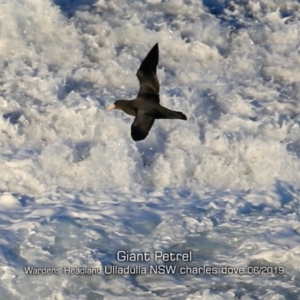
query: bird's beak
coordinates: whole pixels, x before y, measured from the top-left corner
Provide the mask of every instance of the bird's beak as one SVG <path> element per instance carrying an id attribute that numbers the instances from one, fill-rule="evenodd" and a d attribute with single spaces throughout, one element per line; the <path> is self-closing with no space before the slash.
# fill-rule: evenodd
<path id="1" fill-rule="evenodd" d="M 114 104 L 110 104 L 112 105 L 108 106 L 106 110 L 109 111 L 115 109 L 115 105 Z"/>

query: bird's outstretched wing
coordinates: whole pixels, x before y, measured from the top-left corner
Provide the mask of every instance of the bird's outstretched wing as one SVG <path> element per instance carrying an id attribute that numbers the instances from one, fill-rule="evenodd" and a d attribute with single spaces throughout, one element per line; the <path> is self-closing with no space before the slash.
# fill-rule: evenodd
<path id="1" fill-rule="evenodd" d="M 131 135 L 133 140 L 136 141 L 144 140 L 147 136 L 155 120 L 153 116 L 142 110 L 138 110 L 134 121 L 131 127 Z"/>
<path id="2" fill-rule="evenodd" d="M 141 64 L 140 68 L 139 69 L 136 74 L 139 80 L 140 84 L 140 89 L 138 95 L 139 96 L 145 94 L 156 96 L 160 95 L 159 94 L 159 84 L 156 73 L 156 69 L 158 64 L 159 56 L 159 52 L 158 43 L 153 46 L 153 47 L 149 52 Z M 159 97 L 149 97 L 154 101 L 159 103 Z"/>

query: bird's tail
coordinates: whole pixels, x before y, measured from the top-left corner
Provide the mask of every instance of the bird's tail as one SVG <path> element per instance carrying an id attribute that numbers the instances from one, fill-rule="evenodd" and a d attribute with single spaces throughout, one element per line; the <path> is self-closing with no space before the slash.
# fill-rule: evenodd
<path id="1" fill-rule="evenodd" d="M 157 118 L 162 119 L 176 119 L 187 120 L 187 119 L 186 115 L 179 111 L 175 111 L 168 109 L 164 107 L 161 107 L 160 110 L 160 117 Z"/>
<path id="2" fill-rule="evenodd" d="M 176 115 L 176 119 L 187 120 L 187 119 L 186 115 L 181 112 L 177 111 L 174 111 L 174 112 Z"/>

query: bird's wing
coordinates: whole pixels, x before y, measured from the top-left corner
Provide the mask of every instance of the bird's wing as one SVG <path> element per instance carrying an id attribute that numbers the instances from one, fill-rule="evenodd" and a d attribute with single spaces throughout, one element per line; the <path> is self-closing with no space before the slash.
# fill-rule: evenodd
<path id="1" fill-rule="evenodd" d="M 132 138 L 134 141 L 138 141 L 142 140 L 146 138 L 155 120 L 154 116 L 142 110 L 138 110 L 134 121 L 131 127 L 131 134 Z"/>
<path id="2" fill-rule="evenodd" d="M 149 52 L 141 64 L 140 68 L 139 69 L 136 74 L 139 80 L 140 84 L 140 89 L 138 95 L 138 97 L 144 95 L 142 94 L 146 94 L 150 95 L 157 96 L 159 95 L 159 84 L 156 73 L 156 69 L 158 64 L 159 56 L 159 52 L 158 43 L 153 46 L 153 47 Z M 150 97 L 148 98 L 152 100 L 159 103 L 159 97 Z"/>

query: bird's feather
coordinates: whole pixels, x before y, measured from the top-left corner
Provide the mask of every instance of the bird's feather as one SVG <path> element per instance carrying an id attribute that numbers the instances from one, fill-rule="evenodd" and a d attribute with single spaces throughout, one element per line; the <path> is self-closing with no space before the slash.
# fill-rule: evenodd
<path id="1" fill-rule="evenodd" d="M 131 127 L 131 135 L 133 140 L 136 141 L 144 140 L 147 136 L 155 120 L 154 116 L 142 110 L 138 110 L 134 121 Z"/>
<path id="2" fill-rule="evenodd" d="M 159 57 L 159 51 L 158 44 L 155 44 L 142 62 L 137 72 L 137 76 L 140 84 L 140 89 L 137 97 L 132 100 L 118 100 L 112 105 L 108 107 L 108 110 L 115 109 L 119 109 L 132 116 L 136 116 L 131 128 L 131 136 L 134 141 L 140 141 L 145 139 L 148 135 L 151 128 L 154 123 L 155 119 L 176 119 L 187 120 L 186 115 L 179 111 L 174 111 L 160 105 L 159 94 L 159 84 L 156 73 Z"/>
<path id="3" fill-rule="evenodd" d="M 143 96 L 141 95 L 147 96 L 148 100 L 153 101 L 159 104 L 159 84 L 156 73 L 156 69 L 158 64 L 159 56 L 159 51 L 158 44 L 155 44 L 143 61 L 139 69 L 136 74 L 139 80 L 140 84 L 140 89 L 137 97 Z"/>

